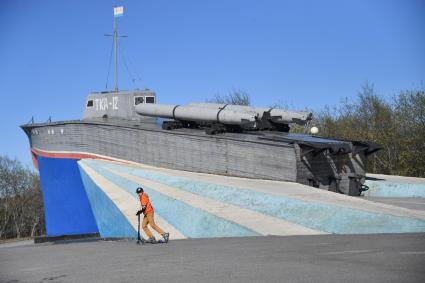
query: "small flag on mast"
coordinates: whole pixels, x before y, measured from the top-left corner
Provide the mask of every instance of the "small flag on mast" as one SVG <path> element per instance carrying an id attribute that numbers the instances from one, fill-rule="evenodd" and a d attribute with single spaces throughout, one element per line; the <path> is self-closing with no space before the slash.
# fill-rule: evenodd
<path id="1" fill-rule="evenodd" d="M 123 16 L 123 6 L 118 6 L 120 7 L 114 7 L 114 17 L 119 17 Z"/>

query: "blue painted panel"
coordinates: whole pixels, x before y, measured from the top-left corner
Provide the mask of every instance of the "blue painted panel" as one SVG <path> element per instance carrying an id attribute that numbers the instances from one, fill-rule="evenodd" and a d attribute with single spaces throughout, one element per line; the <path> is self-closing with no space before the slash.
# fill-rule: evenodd
<path id="1" fill-rule="evenodd" d="M 51 158 L 47 158 L 39 156 L 38 160 L 40 176 L 45 212 L 46 226 L 47 235 L 52 236 L 93 233 L 97 233 L 98 229 L 80 176 L 77 160 L 73 159 Z"/>
<path id="2" fill-rule="evenodd" d="M 189 238 L 222 237 L 253 236 L 258 236 L 259 234 L 247 228 L 202 210 L 193 207 L 185 203 L 172 198 L 160 193 L 148 187 L 144 186 L 145 191 L 147 192 L 156 212 L 185 236 Z M 88 165 L 101 175 L 135 196 L 135 213 L 138 208 L 138 202 L 135 190 L 139 184 L 112 173 L 102 168 L 99 163 L 92 160 L 81 161 Z"/>
<path id="3" fill-rule="evenodd" d="M 137 237 L 136 232 L 123 214 L 110 199 L 93 181 L 84 170 L 80 167 L 81 176 L 92 208 L 93 213 L 94 213 L 101 237 Z"/>
<path id="4" fill-rule="evenodd" d="M 391 233 L 414 232 L 425 232 L 425 222 L 417 219 L 405 217 L 399 217 L 386 214 L 369 212 L 361 210 L 305 201 L 256 191 L 247 189 L 239 188 L 192 180 L 187 178 L 171 176 L 154 172 L 147 171 L 110 163 L 105 163 L 97 162 L 99 167 L 109 168 L 134 175 L 142 178 L 161 183 L 205 197 L 211 198 L 219 201 L 232 204 L 240 207 L 249 209 L 311 228 L 331 233 L 344 234 L 371 233 Z"/>

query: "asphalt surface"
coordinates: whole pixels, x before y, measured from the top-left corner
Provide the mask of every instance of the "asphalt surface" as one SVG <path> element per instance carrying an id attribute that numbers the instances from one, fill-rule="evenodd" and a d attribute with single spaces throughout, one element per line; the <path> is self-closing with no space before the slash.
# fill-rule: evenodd
<path id="1" fill-rule="evenodd" d="M 135 242 L 127 241 L 108 241 L 74 242 L 50 244 L 33 244 L 28 242 L 5 244 L 0 245 L 0 282 L 345 282 L 425 282 L 425 233 L 412 234 L 348 235 L 325 235 L 307 236 L 227 238 L 175 240 L 165 244 L 137 246 Z"/>

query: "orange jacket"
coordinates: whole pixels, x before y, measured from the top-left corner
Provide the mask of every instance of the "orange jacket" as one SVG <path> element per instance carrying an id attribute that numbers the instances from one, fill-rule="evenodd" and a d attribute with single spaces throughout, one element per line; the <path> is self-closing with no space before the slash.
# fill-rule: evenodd
<path id="1" fill-rule="evenodd" d="M 140 201 L 142 206 L 146 206 L 144 213 L 146 215 L 154 211 L 154 210 L 149 199 L 149 196 L 144 192 L 140 198 Z"/>

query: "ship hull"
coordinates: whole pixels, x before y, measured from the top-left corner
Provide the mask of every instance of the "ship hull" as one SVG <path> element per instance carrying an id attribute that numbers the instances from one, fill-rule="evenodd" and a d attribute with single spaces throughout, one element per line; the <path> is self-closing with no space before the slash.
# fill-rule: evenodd
<path id="1" fill-rule="evenodd" d="M 31 150 L 35 166 L 39 168 L 45 206 L 47 232 L 48 236 L 97 233 L 103 229 L 98 227 L 103 220 L 105 213 L 110 213 L 115 206 L 109 205 L 100 211 L 93 212 L 93 203 L 100 197 L 93 197 L 90 201 L 87 191 L 89 178 L 81 171 L 78 161 L 88 159 L 97 159 L 147 165 L 163 168 L 221 175 L 260 179 L 296 182 L 351 195 L 359 195 L 359 187 L 365 174 L 366 155 L 362 153 L 332 154 L 325 150 L 318 152 L 307 151 L 304 146 L 290 141 L 284 141 L 262 135 L 248 135 L 231 133 L 215 136 L 208 135 L 198 130 L 184 129 L 177 131 L 168 131 L 160 129 L 155 124 L 105 119 L 97 121 L 80 120 L 38 124 L 31 124 L 22 126 L 29 138 Z M 123 223 L 124 236 L 130 236 L 132 230 Z M 111 234 L 103 232 L 103 236 L 116 236 L 121 233 Z M 112 226 L 102 231 L 112 231 L 115 226 L 111 222 Z M 97 192 L 96 196 L 104 196 L 104 193 Z"/>
<path id="2" fill-rule="evenodd" d="M 231 176 L 295 182 L 350 195 L 358 195 L 366 173 L 367 157 L 371 152 L 365 144 L 360 144 L 358 150 L 354 142 L 329 140 L 315 138 L 307 142 L 294 139 L 286 139 L 284 135 L 269 133 L 248 134 L 230 133 L 214 136 L 208 135 L 201 131 L 192 129 L 185 129 L 170 131 L 160 129 L 153 123 L 142 123 L 126 120 L 103 119 L 94 121 L 84 120 L 22 125 L 29 138 L 34 160 L 39 151 L 49 152 L 53 156 L 57 154 L 72 158 L 76 156 L 110 158 L 172 169 Z"/>
<path id="3" fill-rule="evenodd" d="M 46 230 L 48 236 L 54 236 L 80 234 L 89 234 L 98 233 L 97 225 L 81 178 L 79 168 L 77 163 L 78 159 L 70 158 L 60 158 L 46 154 L 40 155 L 37 158 L 45 212 Z"/>
<path id="4" fill-rule="evenodd" d="M 148 125 L 141 127 L 111 123 L 74 121 L 70 122 L 45 124 L 28 126 L 27 131 L 29 135 L 31 147 L 35 154 L 39 151 L 68 154 L 76 153 L 114 158 L 161 167 L 173 169 L 233 176 L 290 181 L 297 182 L 296 159 L 296 153 L 293 145 L 288 143 L 264 142 L 238 138 L 231 135 L 224 137 L 214 137 L 201 133 L 166 131 L 159 129 L 154 125 Z"/>

